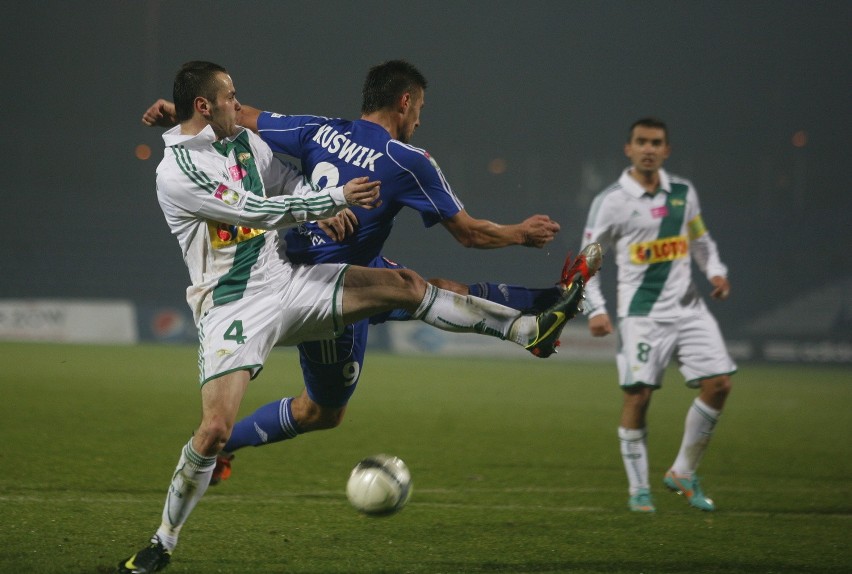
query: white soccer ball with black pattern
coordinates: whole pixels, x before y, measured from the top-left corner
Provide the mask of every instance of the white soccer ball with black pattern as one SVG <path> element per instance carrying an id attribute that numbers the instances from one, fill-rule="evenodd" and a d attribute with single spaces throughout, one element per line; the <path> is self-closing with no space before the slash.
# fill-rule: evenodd
<path id="1" fill-rule="evenodd" d="M 359 511 L 367 515 L 376 516 L 386 516 L 396 513 L 404 507 L 410 497 L 412 489 L 412 482 L 410 473 L 405 463 L 399 457 L 377 454 L 361 460 L 353 469 L 348 480 L 346 490 L 348 500 Z"/>

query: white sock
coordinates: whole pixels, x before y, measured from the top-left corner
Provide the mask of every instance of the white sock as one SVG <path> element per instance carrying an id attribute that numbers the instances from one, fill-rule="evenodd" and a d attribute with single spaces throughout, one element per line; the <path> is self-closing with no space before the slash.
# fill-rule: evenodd
<path id="1" fill-rule="evenodd" d="M 537 326 L 534 316 L 522 316 L 521 312 L 481 298 L 470 296 L 463 296 L 428 284 L 425 295 L 413 317 L 445 331 L 484 334 L 503 339 L 508 339 L 520 345 L 527 345 L 537 334 Z"/>
<path id="2" fill-rule="evenodd" d="M 640 489 L 649 489 L 648 471 L 649 467 L 646 440 L 646 429 L 629 429 L 619 426 L 618 433 L 622 457 L 629 484 L 629 493 L 634 496 Z"/>
<path id="3" fill-rule="evenodd" d="M 697 397 L 693 402 L 687 414 L 684 427 L 684 433 L 681 446 L 676 459 L 671 469 L 675 474 L 690 477 L 695 472 L 708 445 L 721 412 L 707 405 Z"/>
<path id="4" fill-rule="evenodd" d="M 176 546 L 180 530 L 187 518 L 207 489 L 216 463 L 216 456 L 205 457 L 197 453 L 193 448 L 191 439 L 184 447 L 170 485 L 163 511 L 161 524 L 156 533 L 163 545 L 170 551 Z"/>

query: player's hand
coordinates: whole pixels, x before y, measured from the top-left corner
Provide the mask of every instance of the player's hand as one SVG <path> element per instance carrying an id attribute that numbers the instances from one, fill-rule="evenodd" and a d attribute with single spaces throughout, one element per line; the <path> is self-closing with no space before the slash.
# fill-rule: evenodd
<path id="1" fill-rule="evenodd" d="M 559 224 L 545 215 L 533 215 L 525 220 L 520 224 L 523 235 L 523 246 L 541 248 L 554 239 L 560 228 Z"/>
<path id="2" fill-rule="evenodd" d="M 173 103 L 163 99 L 159 99 L 150 107 L 145 112 L 142 117 L 142 123 L 147 126 L 152 127 L 172 127 L 178 124 L 176 116 L 175 107 Z"/>
<path id="3" fill-rule="evenodd" d="M 337 214 L 333 217 L 317 221 L 317 225 L 334 241 L 339 242 L 354 233 L 358 223 L 357 217 L 351 210 L 347 208 Z"/>
<path id="4" fill-rule="evenodd" d="M 365 209 L 372 209 L 381 205 L 380 194 L 380 181 L 370 181 L 367 176 L 354 178 L 345 184 L 343 190 L 344 196 L 348 205 L 361 207 Z"/>
<path id="5" fill-rule="evenodd" d="M 711 284 L 713 285 L 713 289 L 710 295 L 713 299 L 721 300 L 725 300 L 728 298 L 730 290 L 730 285 L 726 277 L 719 276 L 715 276 L 710 279 Z"/>
<path id="6" fill-rule="evenodd" d="M 609 316 L 604 313 L 590 318 L 588 322 L 590 334 L 594 337 L 602 337 L 612 333 L 613 329 Z"/>

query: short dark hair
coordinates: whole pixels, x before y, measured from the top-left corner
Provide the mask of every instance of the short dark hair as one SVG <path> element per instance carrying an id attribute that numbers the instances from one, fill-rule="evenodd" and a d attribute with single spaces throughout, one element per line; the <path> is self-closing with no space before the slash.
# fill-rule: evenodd
<path id="1" fill-rule="evenodd" d="M 203 97 L 211 101 L 216 101 L 217 92 L 216 75 L 220 73 L 228 73 L 225 68 L 217 64 L 204 61 L 191 61 L 183 64 L 175 77 L 173 88 L 173 99 L 177 121 L 181 122 L 190 119 L 193 113 L 193 103 L 196 97 Z"/>
<path id="2" fill-rule="evenodd" d="M 664 131 L 665 139 L 665 143 L 669 143 L 669 138 L 667 126 L 664 121 L 656 117 L 649 116 L 640 119 L 634 122 L 629 128 L 627 141 L 629 144 L 632 140 L 634 129 L 639 126 L 650 128 L 662 129 Z"/>
<path id="3" fill-rule="evenodd" d="M 386 108 L 392 107 L 403 94 L 417 88 L 426 89 L 427 81 L 420 71 L 409 63 L 403 60 L 391 60 L 375 66 L 370 69 L 364 83 L 362 93 L 362 114 L 368 114 Z"/>

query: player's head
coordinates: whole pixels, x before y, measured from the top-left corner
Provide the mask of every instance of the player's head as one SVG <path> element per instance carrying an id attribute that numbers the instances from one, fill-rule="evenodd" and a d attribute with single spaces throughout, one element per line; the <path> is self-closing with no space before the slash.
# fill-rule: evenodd
<path id="1" fill-rule="evenodd" d="M 399 123 L 396 138 L 403 142 L 408 142 L 419 124 L 420 109 L 422 109 L 427 81 L 420 71 L 408 62 L 401 60 L 391 60 L 375 66 L 370 69 L 364 83 L 362 93 L 362 114 L 367 115 L 382 111 L 399 112 Z"/>
<path id="2" fill-rule="evenodd" d="M 668 131 L 666 123 L 662 120 L 656 117 L 651 117 L 649 116 L 636 120 L 630 127 L 627 140 L 628 144 L 633 139 L 636 128 L 639 127 L 649 128 L 662 130 L 665 143 L 668 144 Z"/>
<path id="3" fill-rule="evenodd" d="M 370 69 L 364 83 L 362 93 L 362 114 L 368 114 L 386 108 L 393 107 L 403 94 L 427 89 L 427 82 L 424 76 L 411 64 L 402 60 L 391 60 L 375 66 Z"/>
<path id="4" fill-rule="evenodd" d="M 189 120 L 197 113 L 201 116 L 212 126 L 218 137 L 232 136 L 236 130 L 236 114 L 240 107 L 232 81 L 226 69 L 220 65 L 204 61 L 191 61 L 182 65 L 175 78 L 173 89 L 173 95 L 176 117 L 179 123 Z"/>
<path id="5" fill-rule="evenodd" d="M 651 172 L 659 170 L 670 154 L 667 125 L 661 120 L 653 117 L 646 117 L 638 120 L 631 125 L 626 143 L 624 148 L 625 154 L 631 161 L 633 168 L 641 172 Z"/>

